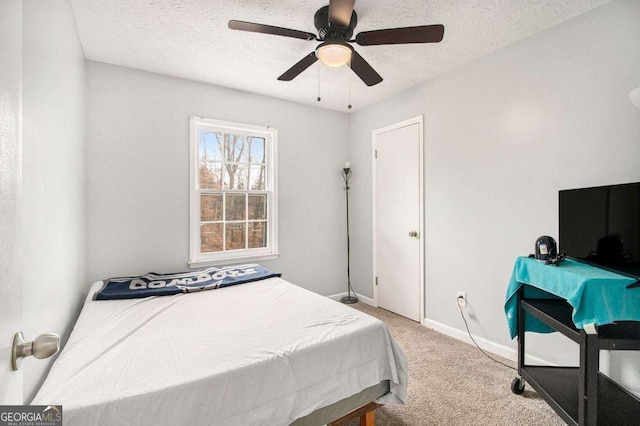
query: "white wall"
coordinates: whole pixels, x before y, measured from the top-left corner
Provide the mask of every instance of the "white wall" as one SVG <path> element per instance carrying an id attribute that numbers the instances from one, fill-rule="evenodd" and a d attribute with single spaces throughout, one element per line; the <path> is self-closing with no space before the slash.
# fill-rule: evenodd
<path id="1" fill-rule="evenodd" d="M 557 197 L 560 189 L 636 181 L 640 181 L 640 112 L 629 103 L 628 92 L 640 84 L 640 2 L 631 0 L 616 1 L 481 58 L 394 97 L 352 114 L 350 152 L 354 170 L 353 187 L 353 215 L 358 218 L 353 227 L 353 286 L 363 295 L 372 296 L 371 167 L 371 130 L 422 114 L 425 120 L 425 243 L 426 319 L 454 329 L 465 330 L 455 307 L 456 290 L 464 290 L 468 294 L 471 331 L 491 342 L 515 347 L 509 338 L 503 306 L 506 288 L 516 256 L 533 253 L 536 237 L 546 234 L 558 236 Z M 537 355 L 548 359 L 550 345 L 540 345 Z"/>
<path id="2" fill-rule="evenodd" d="M 44 332 L 68 333 L 78 311 L 86 286 L 86 202 L 85 183 L 86 177 L 85 154 L 85 63 L 70 5 L 67 0 L 25 1 L 23 7 L 23 140 L 22 177 L 23 181 L 21 223 L 23 273 L 22 278 L 22 330 L 29 341 Z M 51 360 L 42 361 L 30 358 L 23 361 L 25 402 L 30 401 Z"/>
<path id="3" fill-rule="evenodd" d="M 346 261 L 343 182 L 339 173 L 348 155 L 348 115 L 213 86 L 101 63 L 88 61 L 88 66 L 89 264 L 91 281 L 117 276 L 150 272 L 169 272 L 187 269 L 189 225 L 189 115 L 274 127 L 278 129 L 279 179 L 279 260 L 261 263 L 274 270 L 281 271 L 286 279 L 321 294 L 327 295 L 346 291 Z"/>

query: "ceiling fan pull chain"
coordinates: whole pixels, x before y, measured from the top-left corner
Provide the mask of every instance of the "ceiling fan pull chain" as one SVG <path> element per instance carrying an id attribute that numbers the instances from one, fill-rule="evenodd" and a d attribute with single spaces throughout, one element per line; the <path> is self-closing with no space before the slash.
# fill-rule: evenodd
<path id="1" fill-rule="evenodd" d="M 349 98 L 348 109 L 352 109 L 351 99 L 352 91 L 352 74 L 353 73 L 349 72 L 348 83 L 349 87 L 349 91 L 348 92 Z M 349 59 L 348 67 L 351 68 L 351 59 Z"/>
<path id="2" fill-rule="evenodd" d="M 317 101 L 319 102 L 321 101 L 320 92 L 320 70 L 321 66 L 322 65 L 318 64 L 317 71 Z"/>

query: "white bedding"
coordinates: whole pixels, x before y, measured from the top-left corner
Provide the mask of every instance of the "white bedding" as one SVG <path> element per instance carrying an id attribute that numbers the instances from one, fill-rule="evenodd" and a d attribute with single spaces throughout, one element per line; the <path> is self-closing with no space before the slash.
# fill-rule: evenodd
<path id="1" fill-rule="evenodd" d="M 391 380 L 391 393 L 379 399 L 380 403 L 401 403 L 405 400 L 407 367 L 405 355 L 382 322 L 352 308 L 313 293 L 278 278 L 198 293 L 125 300 L 94 301 L 90 298 L 102 282 L 94 284 L 69 340 L 32 403 L 40 405 L 63 404 L 64 425 L 288 425 L 294 420 L 385 380 Z"/>

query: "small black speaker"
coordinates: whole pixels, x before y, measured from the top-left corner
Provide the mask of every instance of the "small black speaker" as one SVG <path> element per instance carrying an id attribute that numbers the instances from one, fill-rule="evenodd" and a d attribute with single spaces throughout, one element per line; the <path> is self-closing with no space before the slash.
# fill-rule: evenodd
<path id="1" fill-rule="evenodd" d="M 557 258 L 558 253 L 557 250 L 557 244 L 553 237 L 547 236 L 541 236 L 536 240 L 535 247 L 535 259 L 547 261 L 548 260 Z"/>

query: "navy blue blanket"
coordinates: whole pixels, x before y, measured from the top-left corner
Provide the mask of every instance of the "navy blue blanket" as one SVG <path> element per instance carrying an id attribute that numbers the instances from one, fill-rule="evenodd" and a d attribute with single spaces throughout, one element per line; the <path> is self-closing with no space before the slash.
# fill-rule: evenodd
<path id="1" fill-rule="evenodd" d="M 275 273 L 257 264 L 246 264 L 246 265 L 217 268 L 213 267 L 205 270 L 166 274 L 149 273 L 143 276 L 114 278 L 108 280 L 101 289 L 94 296 L 94 300 L 128 299 L 180 294 L 220 288 L 261 280 L 273 277 L 280 277 L 282 273 Z"/>

